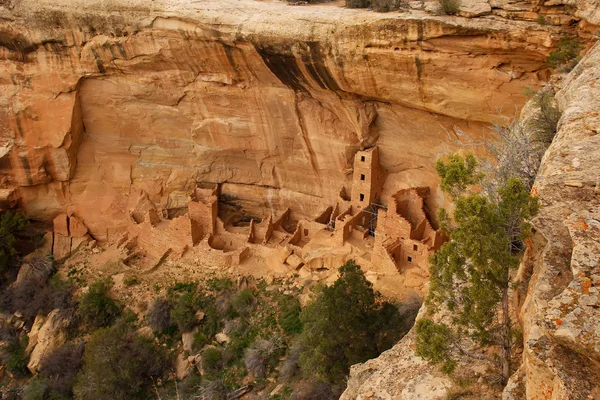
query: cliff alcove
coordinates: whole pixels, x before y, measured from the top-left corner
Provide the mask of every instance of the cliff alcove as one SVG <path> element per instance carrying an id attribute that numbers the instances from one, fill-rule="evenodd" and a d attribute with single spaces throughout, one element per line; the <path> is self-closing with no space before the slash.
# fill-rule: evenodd
<path id="1" fill-rule="evenodd" d="M 304 306 L 309 300 L 307 281 L 331 285 L 339 276 L 337 268 L 353 259 L 362 266 L 367 280 L 386 297 L 403 301 L 427 293 L 428 257 L 448 240 L 434 217 L 439 207 L 452 207 L 452 201 L 440 189 L 434 161 L 453 152 L 490 156 L 480 142 L 502 116 L 517 117 L 530 97 L 526 94 L 551 84 L 563 115 L 558 135 L 544 159 L 536 184 L 542 206 L 534 242 L 546 244 L 531 247 L 518 276 L 530 290 L 516 302 L 524 337 L 523 363 L 502 398 L 574 399 L 597 395 L 597 367 L 585 366 L 590 378 L 569 379 L 564 352 L 578 353 L 577 365 L 598 362 L 596 332 L 581 319 L 597 320 L 594 299 L 583 298 L 585 309 L 574 307 L 580 286 L 596 295 L 597 195 L 593 141 L 597 132 L 597 44 L 568 76 L 552 70 L 546 60 L 562 36 L 577 37 L 587 50 L 593 45 L 600 18 L 598 1 L 465 1 L 454 16 L 435 14 L 435 1 L 409 2 L 390 14 L 346 7 L 340 2 L 290 5 L 279 0 L 110 0 L 0 0 L 0 210 L 21 210 L 31 219 L 53 225 L 48 249 L 62 269 L 87 282 L 99 276 L 115 276 L 119 295 L 129 296 L 124 280 L 133 275 L 149 289 L 129 297 L 136 312 L 151 298 L 151 285 L 198 280 L 214 274 L 280 281 L 285 279 Z M 344 398 L 442 399 L 454 384 L 413 354 L 412 333 L 378 359 L 354 367 Z M 553 258 L 553 238 L 572 250 Z M 561 164 L 560 153 L 574 157 L 571 167 Z M 560 268 L 561 284 L 549 275 Z"/>

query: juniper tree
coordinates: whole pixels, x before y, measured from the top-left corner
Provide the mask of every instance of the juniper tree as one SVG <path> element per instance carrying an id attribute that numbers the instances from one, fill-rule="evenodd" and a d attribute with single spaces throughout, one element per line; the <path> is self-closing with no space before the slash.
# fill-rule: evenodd
<path id="1" fill-rule="evenodd" d="M 452 350 L 464 351 L 460 344 L 461 337 L 467 334 L 483 346 L 495 344 L 501 347 L 499 362 L 503 384 L 510 375 L 511 328 L 508 297 L 510 285 L 510 270 L 518 266 L 523 240 L 531 233 L 527 220 L 537 213 L 537 199 L 530 196 L 526 186 L 518 178 L 509 178 L 498 190 L 492 200 L 478 193 L 460 194 L 455 200 L 455 210 L 453 214 L 453 224 L 445 223 L 444 228 L 451 237 L 430 259 L 430 290 L 427 300 L 429 310 L 433 311 L 440 305 L 444 305 L 454 314 L 452 327 L 427 320 L 417 325 L 417 350 L 423 356 L 435 362 L 443 362 L 446 370 L 450 371 L 453 365 Z M 477 182 L 475 167 L 442 189 L 451 193 L 461 193 L 469 183 Z M 439 160 L 441 181 L 449 179 L 443 173 L 449 171 L 448 165 Z M 453 155 L 451 163 L 460 164 L 462 157 Z M 431 332 L 445 332 L 446 341 Z M 437 343 L 429 343 L 436 337 Z M 448 339 L 454 336 L 455 342 Z"/>
<path id="2" fill-rule="evenodd" d="M 302 310 L 301 318 L 304 328 L 299 341 L 304 350 L 300 357 L 300 366 L 305 376 L 335 383 L 342 382 L 351 365 L 362 362 L 375 357 L 395 343 L 403 333 L 403 322 L 407 315 L 398 316 L 398 308 L 382 300 L 380 294 L 373 290 L 372 285 L 366 278 L 360 267 L 351 260 L 340 268 L 340 276 L 333 285 L 322 287 L 315 299 Z M 395 340 L 388 340 L 391 336 Z"/>

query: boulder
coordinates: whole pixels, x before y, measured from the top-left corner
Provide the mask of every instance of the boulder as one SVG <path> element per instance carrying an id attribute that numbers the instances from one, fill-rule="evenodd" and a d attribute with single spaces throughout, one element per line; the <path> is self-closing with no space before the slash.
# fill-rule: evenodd
<path id="1" fill-rule="evenodd" d="M 490 5 L 488 0 L 460 0 L 460 7 L 458 13 L 458 15 L 463 17 L 472 18 L 485 15 L 490 14 L 492 9 Z"/>
<path id="2" fill-rule="evenodd" d="M 229 343 L 231 339 L 230 338 L 229 336 L 222 332 L 217 334 L 216 333 L 215 339 L 219 344 L 228 343 Z"/>
<path id="3" fill-rule="evenodd" d="M 182 333 L 182 336 L 183 350 L 188 352 L 192 352 L 194 343 L 194 337 L 198 330 L 196 327 L 193 331 Z"/>
<path id="4" fill-rule="evenodd" d="M 47 317 L 39 313 L 35 318 L 34 322 L 28 335 L 29 338 L 27 347 L 25 350 L 26 354 L 31 354 L 31 353 L 38 342 L 39 333 L 45 322 Z"/>
<path id="5" fill-rule="evenodd" d="M 67 330 L 72 321 L 74 313 L 72 310 L 66 310 L 54 309 L 50 313 L 37 333 L 37 342 L 31 353 L 27 367 L 34 375 L 39 368 L 41 359 L 59 347 L 66 343 L 68 337 Z"/>
<path id="6" fill-rule="evenodd" d="M 295 270 L 299 268 L 303 265 L 304 265 L 304 260 L 297 255 L 296 254 L 292 254 L 286 259 L 285 263 Z"/>
<path id="7" fill-rule="evenodd" d="M 71 216 L 69 219 L 69 230 L 70 236 L 74 238 L 78 238 L 86 236 L 88 233 L 88 229 L 81 219 L 75 216 Z"/>
<path id="8" fill-rule="evenodd" d="M 42 282 L 44 282 L 51 276 L 54 271 L 54 266 L 51 260 L 47 258 L 37 258 L 33 259 L 28 263 L 23 264 L 19 270 L 15 284 L 19 284 L 26 281 L 31 280 Z"/>
<path id="9" fill-rule="evenodd" d="M 192 373 L 192 366 L 187 357 L 183 353 L 179 353 L 176 360 L 176 376 L 178 380 L 183 380 Z"/>

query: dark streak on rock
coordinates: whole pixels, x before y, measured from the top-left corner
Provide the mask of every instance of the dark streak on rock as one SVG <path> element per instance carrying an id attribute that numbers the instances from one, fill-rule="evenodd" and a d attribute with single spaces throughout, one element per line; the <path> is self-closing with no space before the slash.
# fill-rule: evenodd
<path id="1" fill-rule="evenodd" d="M 270 49 L 257 47 L 257 51 L 265 63 L 265 64 L 276 77 L 285 85 L 297 92 L 308 92 L 304 85 L 304 78 L 296 60 L 293 55 L 285 55 L 276 53 Z"/>
<path id="2" fill-rule="evenodd" d="M 91 50 L 93 55 L 96 62 L 97 67 L 99 72 L 103 74 L 106 73 L 106 70 L 104 66 L 103 62 L 98 55 L 97 51 L 93 48 Z"/>
<path id="3" fill-rule="evenodd" d="M 318 83 L 321 88 L 333 91 L 337 91 L 341 90 L 333 76 L 325 65 L 323 58 L 323 53 L 318 43 L 314 42 L 310 42 L 308 43 L 309 50 L 308 57 L 304 60 L 307 70 L 313 79 Z"/>
<path id="4" fill-rule="evenodd" d="M 33 180 L 30 171 L 30 164 L 29 164 L 27 156 L 20 156 L 23 167 L 24 172 L 25 172 L 28 185 L 32 186 L 33 184 Z"/>

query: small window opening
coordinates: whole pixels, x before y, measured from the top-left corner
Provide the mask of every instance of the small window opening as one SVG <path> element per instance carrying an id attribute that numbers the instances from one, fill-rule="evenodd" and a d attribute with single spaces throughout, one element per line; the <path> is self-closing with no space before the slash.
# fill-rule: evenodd
<path id="1" fill-rule="evenodd" d="M 416 251 L 418 250 L 418 245 L 414 244 L 413 246 L 413 250 Z"/>
<path id="2" fill-rule="evenodd" d="M 407 260 L 409 261 L 407 262 L 412 262 L 412 257 L 408 256 Z"/>
<path id="3" fill-rule="evenodd" d="M 366 157 L 365 156 L 361 156 L 361 162 L 362 162 L 366 161 Z"/>
<path id="4" fill-rule="evenodd" d="M 364 194 L 361 193 L 360 196 L 360 201 L 364 201 Z"/>
<path id="5" fill-rule="evenodd" d="M 308 236 L 309 234 L 309 233 L 308 229 L 304 229 L 304 236 Z"/>
<path id="6" fill-rule="evenodd" d="M 363 181 L 365 180 L 365 175 L 363 174 L 362 173 L 360 178 L 362 182 Z"/>

